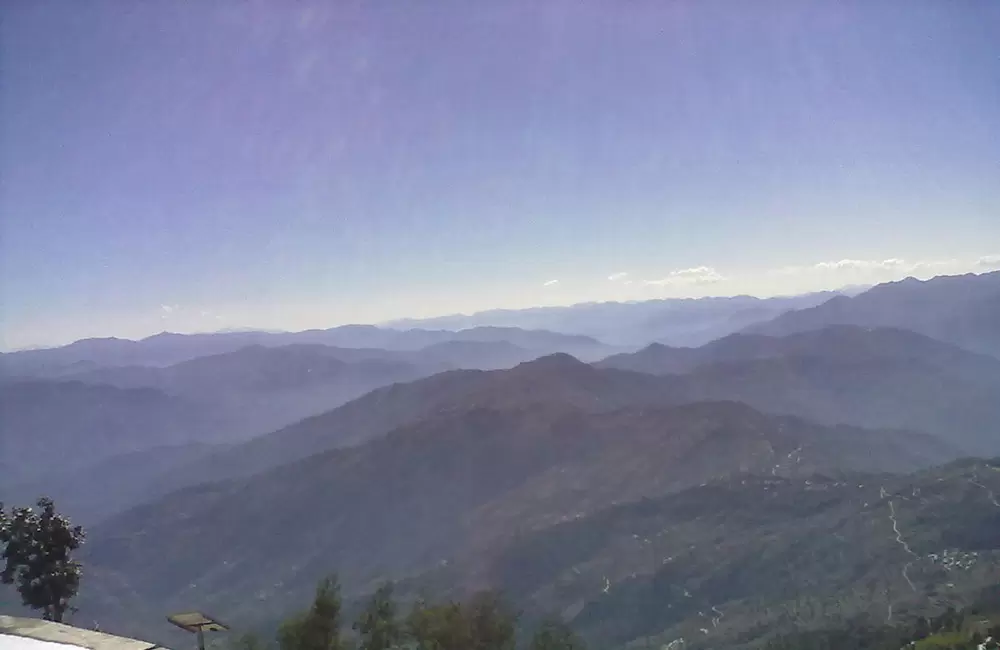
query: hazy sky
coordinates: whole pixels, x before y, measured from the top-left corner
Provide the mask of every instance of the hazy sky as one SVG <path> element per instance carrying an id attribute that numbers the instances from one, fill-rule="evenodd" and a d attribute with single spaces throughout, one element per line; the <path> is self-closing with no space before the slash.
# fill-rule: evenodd
<path id="1" fill-rule="evenodd" d="M 900 277 L 983 270 L 1000 265 L 1000 7 L 996 0 L 718 1 L 709 0 L 333 2 L 32 1 L 0 3 L 0 342 L 6 348 L 92 336 L 125 336 L 246 326 L 292 329 L 502 307 L 671 296 L 790 293 Z"/>

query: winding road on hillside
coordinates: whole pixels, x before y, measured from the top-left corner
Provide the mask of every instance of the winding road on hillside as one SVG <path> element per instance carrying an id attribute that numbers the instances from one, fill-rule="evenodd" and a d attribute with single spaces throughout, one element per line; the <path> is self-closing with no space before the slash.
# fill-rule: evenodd
<path id="1" fill-rule="evenodd" d="M 891 498 L 888 502 L 890 510 L 889 516 L 893 530 L 896 536 L 896 542 L 902 546 L 906 553 L 919 560 L 918 555 L 912 551 L 907 542 L 903 539 L 898 526 L 894 504 Z M 914 593 L 918 591 L 908 575 L 908 570 L 913 563 L 912 561 L 903 566 L 902 573 L 904 578 Z"/>

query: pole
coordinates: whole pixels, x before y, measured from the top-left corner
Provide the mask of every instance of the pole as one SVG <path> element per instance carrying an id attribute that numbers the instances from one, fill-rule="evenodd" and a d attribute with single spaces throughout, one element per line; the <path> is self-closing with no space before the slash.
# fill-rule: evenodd
<path id="1" fill-rule="evenodd" d="M 203 629 L 200 625 L 197 630 L 198 650 L 205 650 L 204 634 Z"/>

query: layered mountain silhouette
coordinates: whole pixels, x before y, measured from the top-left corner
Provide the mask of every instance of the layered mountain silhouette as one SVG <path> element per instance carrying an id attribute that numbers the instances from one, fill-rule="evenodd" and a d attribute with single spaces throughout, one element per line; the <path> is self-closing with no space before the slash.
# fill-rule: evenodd
<path id="1" fill-rule="evenodd" d="M 913 428 L 935 433 L 973 453 L 1000 453 L 1000 439 L 995 435 L 1000 409 L 992 395 L 1000 394 L 1000 364 L 992 357 L 976 354 L 907 330 L 837 326 L 780 338 L 757 335 L 734 335 L 693 350 L 654 345 L 632 355 L 616 355 L 597 365 L 613 368 L 627 368 L 665 375 L 679 399 L 694 401 L 702 399 L 736 399 L 766 411 L 794 414 L 827 423 L 848 423 L 862 426 Z"/>
<path id="2" fill-rule="evenodd" d="M 199 457 L 230 447 L 230 443 L 272 431 L 333 408 L 383 386 L 414 379 L 457 366 L 508 367 L 537 355 L 506 342 L 450 341 L 413 351 L 335 348 L 314 343 L 276 347 L 252 346 L 163 367 L 147 366 L 100 367 L 77 372 L 61 379 L 0 381 L 0 449 L 4 472 L 0 476 L 0 486 L 8 499 L 32 500 L 42 493 L 67 498 L 79 520 L 86 523 L 147 497 L 147 486 L 194 484 L 214 475 L 212 469 L 191 472 L 184 469 Z M 46 451 L 60 448 L 70 453 L 51 459 Z M 186 443 L 196 444 L 181 454 L 174 446 Z M 142 471 L 128 471 L 129 463 L 142 463 Z M 120 458 L 119 472 L 113 470 L 115 458 Z"/>
<path id="3" fill-rule="evenodd" d="M 147 448 L 211 440 L 218 434 L 217 424 L 210 412 L 184 400 L 150 388 L 123 389 L 109 386 L 95 386 L 78 382 L 27 381 L 0 383 L 0 488 L 46 476 L 62 476 L 114 456 Z"/>
<path id="4" fill-rule="evenodd" d="M 956 346 L 904 329 L 888 327 L 865 327 L 853 325 L 833 325 L 783 336 L 771 336 L 756 334 L 733 334 L 697 348 L 671 347 L 656 342 L 636 352 L 613 355 L 594 365 L 604 368 L 615 368 L 661 375 L 687 373 L 712 364 L 756 361 L 781 357 L 806 357 L 858 362 L 878 360 L 921 359 L 941 367 L 962 367 L 973 373 L 996 367 L 995 360 L 971 353 Z"/>
<path id="5" fill-rule="evenodd" d="M 391 322 L 390 326 L 398 328 L 441 328 L 449 330 L 493 326 L 539 329 L 588 336 L 616 345 L 641 346 L 655 340 L 672 345 L 695 346 L 738 331 L 752 324 L 770 320 L 788 311 L 815 306 L 835 296 L 841 292 L 820 292 L 798 296 L 763 298 L 749 296 L 666 299 L 626 302 L 583 303 L 569 306 L 490 310 L 470 315 L 455 315 L 424 319 L 407 319 Z"/>
<path id="6" fill-rule="evenodd" d="M 1000 357 L 1000 270 L 990 273 L 935 277 L 924 281 L 913 278 L 878 285 L 855 297 L 839 296 L 814 307 L 789 312 L 767 322 L 751 325 L 745 332 L 778 336 L 840 324 L 868 327 L 891 327 L 907 329 L 978 352 Z"/>
<path id="7" fill-rule="evenodd" d="M 167 366 L 202 357 L 232 352 L 250 346 L 278 347 L 299 344 L 323 345 L 332 347 L 377 350 L 411 351 L 451 342 L 493 344 L 506 344 L 509 355 L 513 346 L 527 351 L 535 356 L 557 352 L 569 353 L 592 361 L 611 353 L 615 350 L 590 337 L 507 327 L 479 327 L 458 331 L 409 329 L 397 330 L 367 325 L 349 325 L 323 330 L 310 330 L 299 332 L 262 332 L 256 331 L 189 334 L 162 333 L 137 341 L 115 338 L 87 339 L 57 348 L 20 351 L 0 354 L 0 377 L 60 377 L 102 367 L 133 366 Z M 466 350 L 475 357 L 475 346 L 466 346 Z M 495 345 L 491 350 L 495 355 L 498 349 Z"/>
<path id="8" fill-rule="evenodd" d="M 696 350 L 679 351 L 684 363 L 695 370 L 685 375 L 655 376 L 602 365 L 630 365 L 651 352 L 657 357 L 661 348 L 650 348 L 631 357 L 613 357 L 594 368 L 568 355 L 550 355 L 501 372 L 454 371 L 378 390 L 334 410 L 224 450 L 203 461 L 204 466 L 174 475 L 179 484 L 187 484 L 210 471 L 220 477 L 246 475 L 332 448 L 365 442 L 417 418 L 472 406 L 514 408 L 535 404 L 565 403 L 597 413 L 630 406 L 662 406 L 709 400 L 738 400 L 768 412 L 792 414 L 830 424 L 923 430 L 970 452 L 1000 453 L 1000 439 L 994 434 L 1000 421 L 1000 362 L 906 331 L 857 328 L 835 328 L 792 338 L 788 341 L 740 335 Z M 692 354 L 707 361 L 698 366 L 688 359 Z"/>
<path id="9" fill-rule="evenodd" d="M 1000 453 L 1000 437 L 995 435 L 1000 418 L 1000 361 L 901 330 L 836 327 L 782 338 L 735 335 L 695 350 L 653 346 L 631 356 L 614 356 L 594 367 L 565 354 L 550 355 L 501 371 L 452 370 L 404 384 L 400 382 L 421 372 L 418 367 L 378 358 L 345 362 L 336 357 L 344 350 L 310 345 L 275 348 L 255 347 L 162 368 L 125 368 L 90 371 L 91 381 L 119 381 L 122 387 L 67 385 L 119 395 L 119 401 L 104 400 L 102 410 L 110 431 L 121 431 L 122 442 L 109 445 L 91 429 L 90 397 L 80 402 L 55 390 L 44 403 L 29 394 L 10 402 L 0 429 L 9 438 L 44 429 L 44 435 L 89 441 L 87 453 L 72 457 L 72 467 L 46 462 L 44 454 L 20 450 L 36 469 L 8 481 L 22 483 L 48 476 L 58 477 L 60 486 L 73 482 L 63 471 L 82 480 L 74 493 L 83 513 L 113 513 L 105 504 L 129 505 L 129 500 L 109 500 L 86 479 L 86 466 L 123 453 L 195 441 L 227 442 L 206 448 L 159 473 L 154 462 L 125 493 L 135 502 L 207 480 L 246 476 L 319 453 L 376 439 L 392 430 L 435 415 L 477 407 L 514 410 L 539 405 L 565 405 L 598 414 L 632 406 L 657 408 L 701 401 L 741 401 L 767 412 L 795 415 L 829 425 L 911 429 L 930 433 L 967 453 Z M 124 402 L 123 392 L 145 384 L 175 411 L 165 418 L 154 408 L 145 413 L 141 402 Z M 375 385 L 396 381 L 332 410 L 281 426 Z M 277 430 L 241 442 L 238 437 L 270 428 Z M 645 369 L 643 374 L 607 366 Z"/>
<path id="10" fill-rule="evenodd" d="M 117 454 L 80 466 L 52 468 L 47 467 L 26 479 L 0 481 L 0 486 L 5 502 L 31 504 L 43 495 L 52 498 L 64 512 L 72 513 L 74 523 L 88 526 L 145 501 L 154 500 L 161 493 L 156 489 L 157 477 L 170 476 L 172 472 L 191 464 L 226 445 L 192 442 L 151 447 Z"/>
<path id="11" fill-rule="evenodd" d="M 186 336 L 166 334 L 136 342 L 100 340 L 0 357 L 0 492 L 21 503 L 44 491 L 89 525 L 81 612 L 125 632 L 193 603 L 237 624 L 281 615 L 308 597 L 318 576 L 339 571 L 348 601 L 363 596 L 383 579 L 397 579 L 401 596 L 458 597 L 480 587 L 504 588 L 530 616 L 555 611 L 603 646 L 669 645 L 684 637 L 686 648 L 755 647 L 773 633 L 876 613 L 880 621 L 939 609 L 999 580 L 1000 461 L 966 460 L 926 470 L 964 455 L 1000 455 L 1000 361 L 994 354 L 997 274 L 882 284 L 860 295 L 740 304 L 739 299 L 639 306 L 623 327 L 651 331 L 670 325 L 674 341 L 693 341 L 713 330 L 727 335 L 695 348 L 655 344 L 625 352 L 584 335 L 491 326 L 458 331 L 352 326 L 290 334 L 249 332 Z M 585 312 L 610 324 L 618 306 L 592 305 Z"/>
<path id="12" fill-rule="evenodd" d="M 631 408 L 595 413 L 566 400 L 525 406 L 482 404 L 430 414 L 359 447 L 322 453 L 256 476 L 189 488 L 116 517 L 92 530 L 87 561 L 98 570 L 101 591 L 127 585 L 118 595 L 175 607 L 185 600 L 212 604 L 219 615 L 238 616 L 247 593 L 266 601 L 309 591 L 316 575 L 337 568 L 348 589 L 357 590 L 377 578 L 427 570 L 465 549 L 490 547 L 519 530 L 524 532 L 636 498 L 665 494 L 740 470 L 794 476 L 841 467 L 871 470 L 908 470 L 955 456 L 956 450 L 928 435 L 818 426 L 795 418 L 767 416 L 739 403 L 705 403 L 666 408 Z M 604 373 L 589 368 L 596 379 Z"/>
<path id="13" fill-rule="evenodd" d="M 430 375 L 447 367 L 438 362 L 417 365 L 404 360 L 392 358 L 393 353 L 382 350 L 344 350 L 327 346 L 302 344 L 278 347 L 251 346 L 231 352 L 203 357 L 166 367 L 134 366 L 101 368 L 73 375 L 73 379 L 94 384 L 105 384 L 125 388 L 148 387 L 201 404 L 216 411 L 230 439 L 246 438 L 273 430 L 344 403 L 382 386 Z"/>

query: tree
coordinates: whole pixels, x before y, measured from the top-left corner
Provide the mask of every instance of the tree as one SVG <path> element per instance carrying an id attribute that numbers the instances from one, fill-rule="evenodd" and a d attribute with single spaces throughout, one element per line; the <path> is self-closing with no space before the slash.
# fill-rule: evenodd
<path id="1" fill-rule="evenodd" d="M 486 591 L 475 595 L 471 600 L 467 608 L 467 615 L 473 639 L 473 650 L 514 650 L 516 639 L 516 626 L 518 618 L 518 614 L 509 608 L 502 598 L 496 592 Z"/>
<path id="2" fill-rule="evenodd" d="M 322 580 L 317 587 L 315 597 L 310 609 L 283 622 L 278 630 L 278 641 L 280 650 L 344 650 L 344 644 L 340 634 L 340 620 L 341 608 L 340 587 L 335 575 Z"/>
<path id="3" fill-rule="evenodd" d="M 396 606 L 392 599 L 393 583 L 386 583 L 377 590 L 353 627 L 358 633 L 360 637 L 360 650 L 388 650 L 398 646 L 403 640 L 403 630 L 396 618 Z"/>
<path id="4" fill-rule="evenodd" d="M 932 632 L 929 621 L 924 617 L 920 615 L 915 624 L 914 635 L 917 640 L 923 639 L 931 635 Z"/>
<path id="5" fill-rule="evenodd" d="M 542 622 L 534 634 L 530 643 L 529 650 L 585 650 L 586 646 L 582 639 L 572 631 L 569 626 L 557 619 L 547 619 Z"/>
<path id="6" fill-rule="evenodd" d="M 462 607 L 459 603 L 451 602 L 443 605 L 429 606 L 424 601 L 416 601 L 406 620 L 407 631 L 417 650 L 470 650 L 473 646 L 471 631 Z"/>
<path id="7" fill-rule="evenodd" d="M 421 601 L 417 602 L 407 619 L 407 629 L 418 650 L 514 650 L 516 626 L 518 617 L 496 593 L 488 591 L 477 594 L 466 604 L 451 602 L 444 605 L 428 606 Z"/>
<path id="8" fill-rule="evenodd" d="M 81 526 L 72 526 L 67 518 L 56 513 L 53 501 L 43 496 L 37 502 L 39 513 L 29 507 L 13 508 L 8 516 L 0 503 L 0 543 L 4 548 L 2 557 L 6 561 L 0 576 L 2 584 L 15 584 L 25 606 L 41 610 L 46 620 L 61 622 L 79 588 L 82 573 L 80 564 L 72 558 L 74 552 L 83 544 L 86 537 Z"/>

